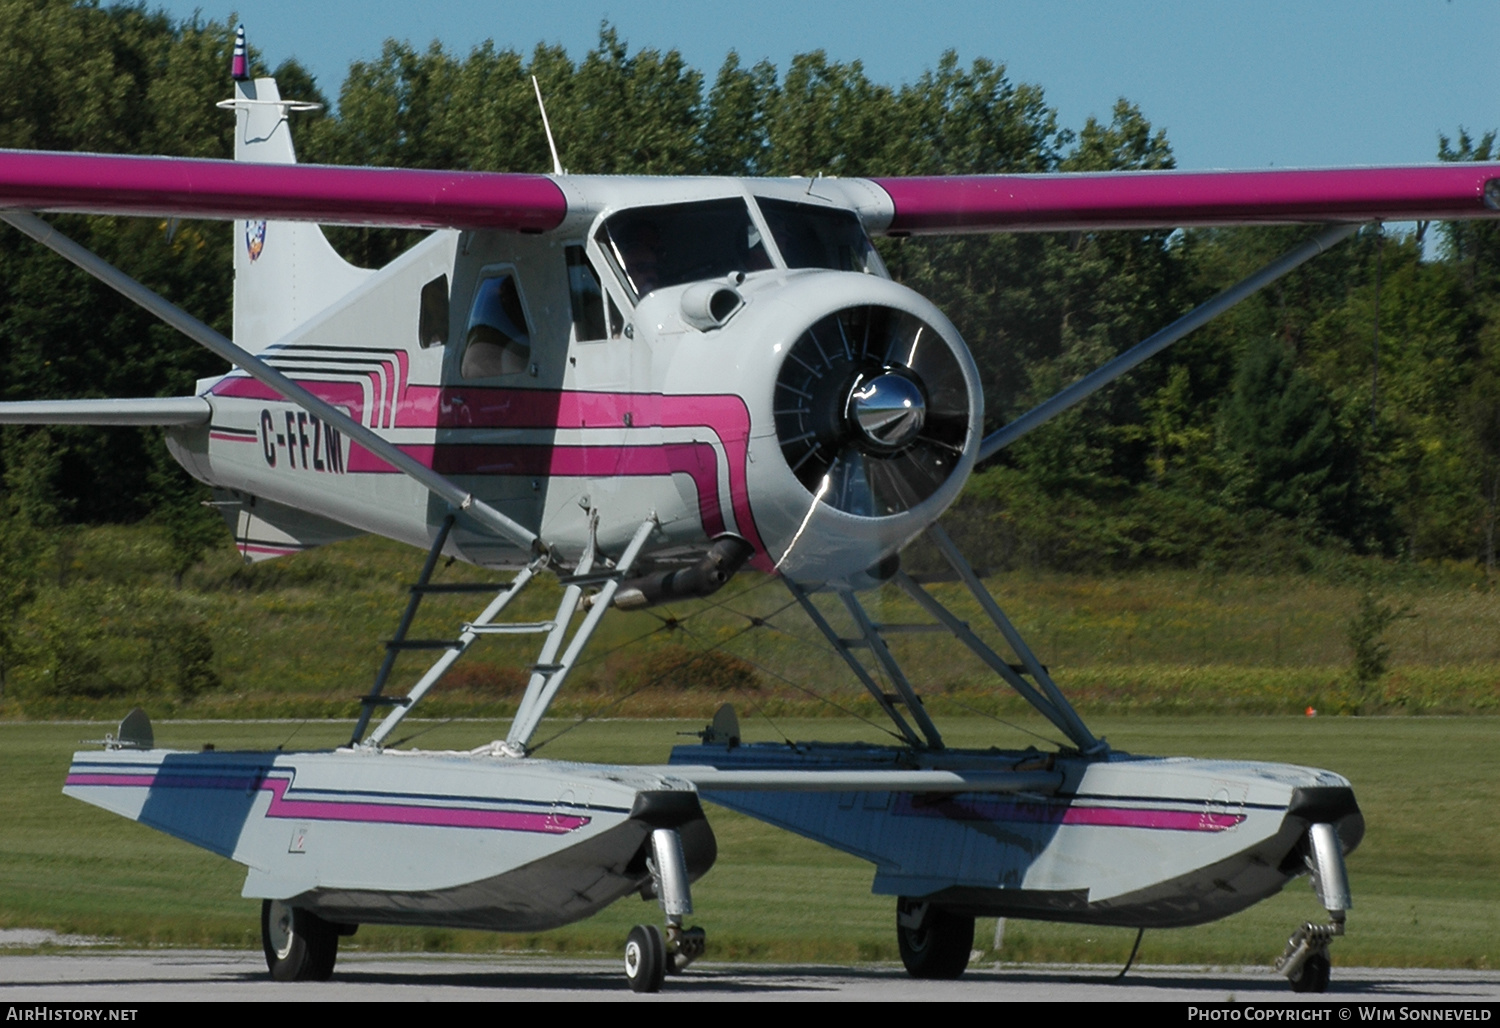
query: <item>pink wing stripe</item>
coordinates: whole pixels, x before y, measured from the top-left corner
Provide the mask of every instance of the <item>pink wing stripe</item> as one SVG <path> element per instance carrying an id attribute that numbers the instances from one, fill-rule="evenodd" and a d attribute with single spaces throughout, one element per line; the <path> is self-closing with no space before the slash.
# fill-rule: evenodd
<path id="1" fill-rule="evenodd" d="M 1416 167 L 1218 172 L 1149 172 L 1054 175 L 953 176 L 874 179 L 891 197 L 896 212 L 887 232 L 903 234 L 1043 230 L 1065 230 L 1338 221 L 1457 219 L 1500 216 L 1500 164 L 1459 163 Z"/>
<path id="2" fill-rule="evenodd" d="M 83 154 L 0 150 L 0 207 L 92 213 L 227 219 L 256 218 L 317 221 L 322 223 L 427 228 L 501 229 L 540 233 L 559 226 L 567 212 L 567 199 L 555 183 L 541 175 L 297 165 L 276 165 L 216 160 Z"/>

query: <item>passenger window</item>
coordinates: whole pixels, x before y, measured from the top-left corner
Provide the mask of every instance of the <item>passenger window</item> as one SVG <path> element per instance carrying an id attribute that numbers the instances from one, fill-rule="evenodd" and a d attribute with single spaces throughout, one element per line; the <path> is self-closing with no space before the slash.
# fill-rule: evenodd
<path id="1" fill-rule="evenodd" d="M 445 345 L 447 341 L 450 314 L 448 278 L 442 275 L 423 286 L 420 297 L 419 345 L 424 348 Z"/>
<path id="2" fill-rule="evenodd" d="M 605 340 L 608 336 L 606 331 L 604 298 L 599 276 L 586 257 L 582 246 L 570 245 L 565 248 L 565 258 L 568 275 L 572 316 L 576 340 L 582 341 Z"/>
<path id="3" fill-rule="evenodd" d="M 483 279 L 476 290 L 468 322 L 460 373 L 465 378 L 482 378 L 515 374 L 528 370 L 531 352 L 531 337 L 514 273 L 508 272 Z"/>

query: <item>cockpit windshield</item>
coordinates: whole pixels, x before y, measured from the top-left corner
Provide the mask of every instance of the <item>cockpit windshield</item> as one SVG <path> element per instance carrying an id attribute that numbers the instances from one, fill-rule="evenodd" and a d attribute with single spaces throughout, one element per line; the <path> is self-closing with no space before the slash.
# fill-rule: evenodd
<path id="1" fill-rule="evenodd" d="M 609 216 L 595 236 L 602 250 L 618 267 L 635 301 L 660 288 L 772 268 L 767 250 L 743 198 L 724 199 L 630 209 Z"/>
<path id="2" fill-rule="evenodd" d="M 760 197 L 757 201 L 777 247 L 789 268 L 816 268 L 867 273 L 881 273 L 879 259 L 857 216 L 848 210 Z"/>

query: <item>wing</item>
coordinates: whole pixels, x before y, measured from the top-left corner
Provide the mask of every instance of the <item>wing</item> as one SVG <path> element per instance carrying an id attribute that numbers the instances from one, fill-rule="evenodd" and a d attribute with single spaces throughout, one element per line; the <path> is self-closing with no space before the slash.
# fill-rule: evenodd
<path id="1" fill-rule="evenodd" d="M 1301 170 L 1181 172 L 1123 172 L 1052 175 L 990 175 L 872 179 L 890 198 L 892 209 L 889 223 L 867 225 L 873 230 L 897 235 L 1179 227 L 1277 223 L 1454 220 L 1500 216 L 1500 164 L 1458 163 L 1427 166 Z"/>
<path id="2" fill-rule="evenodd" d="M 559 226 L 568 208 L 562 189 L 541 175 L 255 163 L 215 160 L 0 150 L 0 207 L 46 211 L 220 219 L 248 218 L 416 228 L 503 229 L 537 233 Z"/>
<path id="3" fill-rule="evenodd" d="M 871 179 L 889 200 L 862 212 L 871 231 L 897 235 L 1179 227 L 1267 223 L 1393 220 L 1454 220 L 1500 216 L 1500 164 L 1461 163 L 1410 167 L 1231 172 L 1123 172 L 1053 175 L 987 175 Z M 568 198 L 554 180 L 542 175 L 272 164 L 212 160 L 0 150 L 0 207 L 49 211 L 226 219 L 259 218 L 418 228 L 502 229 L 537 233 L 559 227 L 568 211 Z"/>

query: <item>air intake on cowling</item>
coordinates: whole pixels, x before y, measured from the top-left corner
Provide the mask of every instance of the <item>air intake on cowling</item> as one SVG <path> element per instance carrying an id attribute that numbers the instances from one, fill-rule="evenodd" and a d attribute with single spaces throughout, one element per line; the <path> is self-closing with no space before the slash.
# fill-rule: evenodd
<path id="1" fill-rule="evenodd" d="M 801 484 L 833 507 L 858 516 L 876 517 L 900 513 L 917 505 L 937 491 L 957 466 L 970 424 L 969 399 L 962 370 L 949 345 L 937 330 L 911 314 L 885 306 L 861 305 L 826 316 L 801 335 L 787 353 L 778 375 L 775 402 L 776 429 L 783 455 Z"/>

